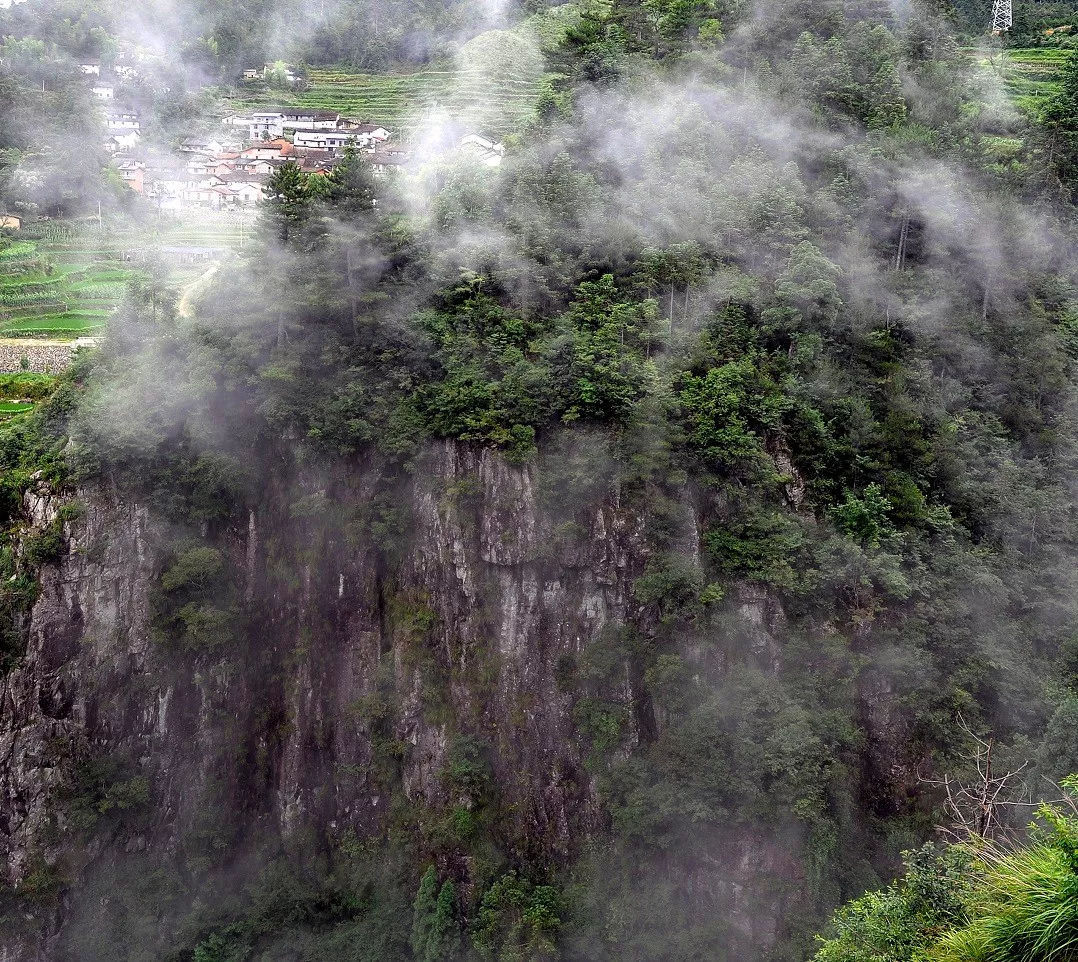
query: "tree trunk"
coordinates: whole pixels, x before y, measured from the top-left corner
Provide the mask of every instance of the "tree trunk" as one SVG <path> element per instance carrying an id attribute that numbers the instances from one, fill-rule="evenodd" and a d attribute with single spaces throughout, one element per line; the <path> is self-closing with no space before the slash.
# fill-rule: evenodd
<path id="1" fill-rule="evenodd" d="M 895 270 L 900 271 L 904 269 L 906 259 L 910 218 L 909 210 L 907 209 L 903 214 L 897 251 L 895 261 Z"/>

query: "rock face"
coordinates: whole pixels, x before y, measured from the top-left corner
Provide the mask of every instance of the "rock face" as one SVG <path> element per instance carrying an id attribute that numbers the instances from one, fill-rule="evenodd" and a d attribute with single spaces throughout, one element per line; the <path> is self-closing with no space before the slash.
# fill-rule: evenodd
<path id="1" fill-rule="evenodd" d="M 80 492 L 84 516 L 64 523 L 67 549 L 58 563 L 44 567 L 24 660 L 0 682 L 0 854 L 5 882 L 19 888 L 40 862 L 54 863 L 71 837 L 59 800 L 81 759 L 107 755 L 148 777 L 152 813 L 115 846 L 173 856 L 189 834 L 215 819 L 286 837 L 301 830 L 373 832 L 384 826 L 389 800 L 380 772 L 388 736 L 406 795 L 434 806 L 446 802 L 445 767 L 456 738 L 465 731 L 491 746 L 493 776 L 514 822 L 506 831 L 519 847 L 555 860 L 569 858 L 604 819 L 572 719 L 572 698 L 558 686 L 560 666 L 595 638 L 604 625 L 633 615 L 632 585 L 648 559 L 640 520 L 610 492 L 572 520 L 573 538 L 563 537 L 567 519 L 540 497 L 535 468 L 511 466 L 497 454 L 449 443 L 431 448 L 408 484 L 391 487 L 376 466 L 334 479 L 310 478 L 270 485 L 236 526 L 208 533 L 224 555 L 245 615 L 234 645 L 176 651 L 153 636 L 150 611 L 166 554 L 179 535 L 152 510 L 101 488 Z M 790 878 L 789 844 L 750 839 L 737 842 L 715 874 L 736 901 L 757 899 L 749 884 L 764 863 Z M 0 934 L 0 961 L 49 958 L 48 935 L 63 919 L 48 919 L 31 934 Z M 61 502 L 42 487 L 26 495 L 26 518 L 38 528 L 55 519 Z M 769 599 L 746 596 L 742 604 L 753 633 L 763 638 L 773 613 Z M 121 854 L 104 848 L 75 855 L 75 873 Z M 752 905 L 754 936 L 765 942 L 773 936 L 774 920 Z M 398 694 L 393 710 L 377 711 L 378 693 L 388 685 Z"/>
<path id="2" fill-rule="evenodd" d="M 57 374 L 67 369 L 71 364 L 76 349 L 84 343 L 94 343 L 94 338 L 83 338 L 68 343 L 46 342 L 28 338 L 22 339 L 0 339 L 0 372 L 16 372 L 23 370 L 39 373 Z"/>

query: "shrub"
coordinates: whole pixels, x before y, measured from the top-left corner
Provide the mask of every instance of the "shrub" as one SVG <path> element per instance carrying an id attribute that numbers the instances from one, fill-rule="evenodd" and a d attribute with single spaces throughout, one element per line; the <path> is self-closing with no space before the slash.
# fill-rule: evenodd
<path id="1" fill-rule="evenodd" d="M 632 589 L 633 595 L 641 604 L 654 606 L 658 611 L 661 622 L 667 623 L 688 618 L 697 612 L 703 587 L 701 573 L 692 559 L 684 555 L 669 553 L 650 560 L 643 575 L 634 581 Z"/>
<path id="2" fill-rule="evenodd" d="M 453 791 L 466 796 L 474 802 L 483 798 L 489 791 L 493 783 L 493 773 L 490 762 L 488 746 L 479 739 L 468 735 L 455 737 L 449 748 L 444 776 L 447 786 Z"/>
<path id="3" fill-rule="evenodd" d="M 483 895 L 478 915 L 472 930 L 472 942 L 480 958 L 486 962 L 540 962 L 557 959 L 556 937 L 562 925 L 563 905 L 557 889 L 549 885 L 536 885 L 518 876 L 516 872 L 509 872 L 493 883 Z"/>
<path id="4" fill-rule="evenodd" d="M 62 519 L 57 517 L 40 530 L 30 532 L 23 541 L 22 559 L 31 566 L 36 567 L 57 562 L 62 556 L 64 544 Z"/>

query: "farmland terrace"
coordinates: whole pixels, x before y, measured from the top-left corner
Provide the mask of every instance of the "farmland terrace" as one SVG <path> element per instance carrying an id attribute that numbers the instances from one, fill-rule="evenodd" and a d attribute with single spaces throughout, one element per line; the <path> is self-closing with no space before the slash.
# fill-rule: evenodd
<path id="1" fill-rule="evenodd" d="M 254 229 L 252 217 L 199 212 L 197 217 L 162 216 L 144 223 L 67 221 L 45 221 L 29 224 L 15 236 L 0 241 L 0 371 L 18 370 L 53 371 L 66 366 L 73 349 L 64 343 L 99 335 L 132 281 L 146 276 L 148 259 L 164 264 L 172 282 L 182 285 L 207 269 L 203 258 L 187 258 L 183 252 L 191 250 L 219 252 L 244 246 Z"/>
<path id="2" fill-rule="evenodd" d="M 1065 62 L 1072 52 L 1071 48 L 1049 47 L 1031 47 L 1008 49 L 991 53 L 979 48 L 969 48 L 967 52 L 985 68 L 993 70 L 1001 79 L 1006 90 L 1017 107 L 1030 113 L 1035 113 L 1044 99 L 1059 91 L 1061 70 Z"/>
<path id="3" fill-rule="evenodd" d="M 235 112 L 277 105 L 339 111 L 350 118 L 380 123 L 406 136 L 418 129 L 431 114 L 443 115 L 473 130 L 497 137 L 518 129 L 534 117 L 538 98 L 547 80 L 541 48 L 557 34 L 545 17 L 541 25 L 525 25 L 513 31 L 489 31 L 464 44 L 454 62 L 407 73 L 374 74 L 353 72 L 345 68 L 314 68 L 309 71 L 307 89 L 288 92 L 247 86 L 224 100 L 224 111 Z"/>

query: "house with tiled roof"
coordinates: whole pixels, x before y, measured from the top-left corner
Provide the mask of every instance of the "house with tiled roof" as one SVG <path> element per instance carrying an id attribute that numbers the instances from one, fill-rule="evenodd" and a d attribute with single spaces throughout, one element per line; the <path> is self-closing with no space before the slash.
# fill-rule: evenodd
<path id="1" fill-rule="evenodd" d="M 337 128 L 341 119 L 339 113 L 335 111 L 300 108 L 287 108 L 282 111 L 283 118 L 282 123 L 283 129 L 326 130 L 332 130 Z"/>

